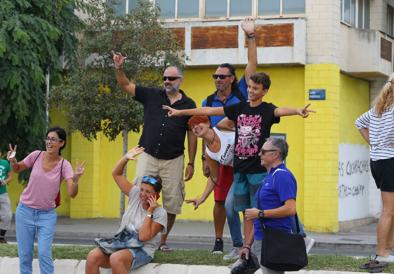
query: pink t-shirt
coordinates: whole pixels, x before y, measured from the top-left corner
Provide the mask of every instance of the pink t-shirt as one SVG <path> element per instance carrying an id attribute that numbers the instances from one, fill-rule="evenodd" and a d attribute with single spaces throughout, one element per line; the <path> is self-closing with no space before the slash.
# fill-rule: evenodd
<path id="1" fill-rule="evenodd" d="M 33 166 L 29 181 L 20 198 L 20 202 L 29 207 L 37 209 L 42 209 L 46 210 L 54 208 L 56 207 L 55 200 L 60 188 L 60 178 L 65 179 L 73 178 L 73 170 L 71 164 L 65 158 L 61 169 L 62 160 L 61 159 L 54 168 L 48 172 L 44 172 L 42 165 L 43 157 L 45 152 L 44 151 L 39 155 L 40 151 L 37 150 L 29 154 L 22 162 L 29 168 Z M 60 174 L 61 170 L 62 170 L 62 174 Z M 37 160 L 34 162 L 37 157 Z"/>

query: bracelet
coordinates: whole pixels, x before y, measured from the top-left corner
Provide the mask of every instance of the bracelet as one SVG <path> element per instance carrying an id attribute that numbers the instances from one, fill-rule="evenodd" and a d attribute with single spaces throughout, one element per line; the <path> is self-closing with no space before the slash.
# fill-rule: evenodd
<path id="1" fill-rule="evenodd" d="M 252 34 L 247 34 L 247 38 L 250 39 L 251 39 L 255 38 L 255 34 L 254 33 Z"/>
<path id="2" fill-rule="evenodd" d="M 245 246 L 245 245 L 241 248 L 245 248 L 250 250 L 252 248 L 249 246 Z"/>
<path id="3" fill-rule="evenodd" d="M 205 154 L 204 156 L 203 154 L 201 158 L 203 162 L 205 160 L 206 160 Z"/>
<path id="4" fill-rule="evenodd" d="M 189 162 L 187 165 L 189 165 L 193 167 L 194 169 L 194 163 Z"/>

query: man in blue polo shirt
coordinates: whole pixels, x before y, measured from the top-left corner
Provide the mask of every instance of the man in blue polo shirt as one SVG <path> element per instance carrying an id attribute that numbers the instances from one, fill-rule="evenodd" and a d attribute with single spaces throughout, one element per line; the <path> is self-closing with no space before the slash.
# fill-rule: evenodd
<path id="1" fill-rule="evenodd" d="M 248 63 L 245 70 L 244 75 L 238 83 L 237 79 L 235 69 L 231 64 L 225 63 L 220 65 L 212 76 L 215 83 L 216 91 L 209 96 L 202 102 L 202 106 L 210 106 L 214 107 L 225 106 L 236 104 L 242 101 L 246 101 L 248 97 L 247 92 L 247 81 L 250 75 L 256 73 L 257 61 L 257 52 L 255 40 L 255 28 L 254 19 L 250 18 L 246 18 L 242 22 L 241 26 L 244 31 L 248 47 Z M 230 189 L 233 181 L 233 168 L 230 166 L 225 166 L 221 165 L 219 171 L 221 180 L 218 181 L 214 189 L 215 195 L 215 203 L 213 213 L 214 217 L 215 235 L 216 239 L 212 253 L 223 253 L 223 242 L 222 238 L 224 226 L 226 218 L 228 223 L 233 244 L 233 248 L 230 253 L 224 256 L 223 260 L 230 260 L 238 258 L 239 251 L 243 244 L 240 221 L 238 212 L 234 210 L 233 199 L 233 195 Z M 211 116 L 210 119 L 211 126 L 215 127 L 225 116 Z M 205 176 L 209 177 L 209 170 L 205 163 L 204 152 L 202 157 Z M 203 144 L 203 153 L 205 150 L 205 144 Z"/>

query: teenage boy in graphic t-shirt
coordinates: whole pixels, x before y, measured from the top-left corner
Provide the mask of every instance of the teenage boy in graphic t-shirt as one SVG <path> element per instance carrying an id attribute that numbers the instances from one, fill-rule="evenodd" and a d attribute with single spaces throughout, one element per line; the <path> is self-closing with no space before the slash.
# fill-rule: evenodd
<path id="1" fill-rule="evenodd" d="M 255 73 L 249 78 L 248 89 L 248 102 L 241 102 L 234 105 L 223 107 L 204 107 L 196 109 L 189 109 L 177 110 L 164 105 L 163 108 L 169 110 L 169 116 L 196 115 L 202 115 L 215 116 L 224 115 L 234 123 L 236 134 L 235 138 L 234 161 L 234 206 L 236 210 L 244 212 L 246 208 L 251 208 L 255 207 L 254 196 L 259 185 L 265 177 L 266 171 L 260 164 L 259 151 L 265 141 L 265 139 L 269 137 L 271 128 L 274 123 L 279 123 L 280 117 L 284 116 L 299 115 L 304 118 L 308 117 L 309 113 L 314 111 L 308 109 L 309 105 L 301 108 L 277 107 L 270 103 L 263 102 L 263 98 L 268 91 L 271 83 L 269 76 L 264 73 Z M 244 227 L 245 239 L 248 239 L 250 234 L 253 230 L 253 222 L 249 220 L 244 219 Z"/>

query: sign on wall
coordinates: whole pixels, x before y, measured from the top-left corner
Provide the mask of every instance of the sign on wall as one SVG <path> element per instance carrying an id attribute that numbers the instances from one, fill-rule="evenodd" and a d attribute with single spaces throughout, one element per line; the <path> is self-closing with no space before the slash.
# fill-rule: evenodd
<path id="1" fill-rule="evenodd" d="M 350 144 L 339 144 L 339 163 L 338 170 L 339 168 L 338 193 L 339 203 L 338 208 L 339 212 L 338 221 L 346 221 L 359 219 L 369 217 L 369 180 L 370 176 L 369 157 L 369 150 L 367 146 Z"/>

